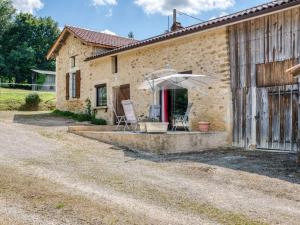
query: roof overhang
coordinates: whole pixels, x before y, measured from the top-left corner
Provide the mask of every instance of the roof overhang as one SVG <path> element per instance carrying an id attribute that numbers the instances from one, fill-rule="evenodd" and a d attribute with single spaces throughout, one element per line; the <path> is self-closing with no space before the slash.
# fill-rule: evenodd
<path id="1" fill-rule="evenodd" d="M 219 28 L 226 27 L 254 19 L 284 11 L 300 6 L 300 0 L 283 0 L 280 4 L 272 2 L 268 3 L 248 9 L 219 18 L 198 24 L 176 31 L 161 35 L 156 36 L 136 43 L 117 48 L 111 50 L 94 56 L 89 57 L 84 61 L 89 61 L 107 56 L 111 56 L 120 53 L 125 52 L 150 45 L 167 41 L 174 39 L 180 38 L 197 33 Z"/>
<path id="2" fill-rule="evenodd" d="M 82 39 L 77 35 L 70 29 L 66 26 L 61 33 L 52 46 L 49 50 L 46 56 L 47 60 L 54 59 L 57 53 L 60 49 L 65 43 L 66 39 L 70 36 L 68 35 L 72 35 L 77 38 L 83 43 L 90 46 L 106 48 L 107 49 L 113 49 L 117 47 L 113 46 L 105 45 L 85 41 Z"/>
<path id="3" fill-rule="evenodd" d="M 30 71 L 32 71 L 39 74 L 50 75 L 54 75 L 55 77 L 56 73 L 55 71 L 41 70 L 33 69 Z"/>

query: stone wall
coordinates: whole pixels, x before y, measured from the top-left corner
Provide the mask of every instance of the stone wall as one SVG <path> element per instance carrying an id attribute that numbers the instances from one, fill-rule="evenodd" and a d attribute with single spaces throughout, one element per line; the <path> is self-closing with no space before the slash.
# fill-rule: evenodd
<path id="1" fill-rule="evenodd" d="M 84 44 L 74 36 L 70 35 L 67 39 L 64 46 L 60 50 L 58 55 L 56 58 L 56 68 L 57 76 L 56 80 L 57 94 L 57 109 L 65 111 L 81 112 L 84 111 L 85 105 L 85 99 L 89 98 L 90 92 L 90 83 L 88 79 L 90 75 L 89 68 L 89 64 L 84 61 L 87 57 L 91 56 L 91 55 L 94 50 L 93 46 L 88 46 Z M 66 100 L 66 73 L 69 73 L 71 69 L 71 63 L 70 59 L 72 56 L 76 56 L 76 65 L 75 69 L 81 71 L 81 89 L 80 91 L 81 95 L 80 99 L 74 99 L 70 96 L 70 100 Z"/>
<path id="2" fill-rule="evenodd" d="M 230 142 L 228 142 L 227 137 L 227 132 L 211 132 L 207 133 L 193 132 L 188 133 L 186 132 L 172 132 L 164 134 L 155 134 L 137 133 L 118 131 L 120 132 L 104 131 L 77 131 L 71 128 L 70 132 L 89 138 L 97 140 L 106 143 L 116 145 L 123 148 L 127 148 L 131 150 L 138 151 L 142 151 L 150 153 L 159 154 L 173 154 L 180 153 L 201 152 L 215 149 L 226 148 L 230 146 Z"/>
<path id="3" fill-rule="evenodd" d="M 136 109 L 139 116 L 148 114 L 149 105 L 152 103 L 152 95 L 150 91 L 137 89 L 143 80 L 143 75 L 164 68 L 168 65 L 179 72 L 192 70 L 194 74 L 202 74 L 214 76 L 214 79 L 206 80 L 207 85 L 200 86 L 200 91 L 194 90 L 189 91 L 189 101 L 193 103 L 192 114 L 190 119 L 192 128 L 195 130 L 199 121 L 208 121 L 212 123 L 212 130 L 217 131 L 227 131 L 229 140 L 231 137 L 231 129 L 232 109 L 230 83 L 230 67 L 228 47 L 228 35 L 225 28 L 221 28 L 214 30 L 190 35 L 152 45 L 121 53 L 118 55 L 119 69 L 118 74 L 114 75 L 112 73 L 111 57 L 109 56 L 86 62 L 80 65 L 82 73 L 82 100 L 89 97 L 94 105 L 96 101 L 96 94 L 95 85 L 106 83 L 108 92 L 108 100 L 111 104 L 113 97 L 113 87 L 125 84 L 130 84 L 131 99 L 135 102 Z M 77 106 L 82 107 L 82 101 L 74 104 L 66 103 L 63 89 L 65 85 L 65 80 L 60 78 L 61 74 L 65 74 L 65 69 L 63 73 L 59 72 L 58 85 L 58 107 L 78 110 Z M 113 119 L 113 112 L 108 108 L 98 108 L 97 116 L 107 119 L 111 124 Z M 66 55 L 68 42 L 58 57 L 58 68 L 68 65 L 63 57 Z M 90 52 L 75 39 L 71 41 L 77 43 L 75 48 L 85 56 Z"/>

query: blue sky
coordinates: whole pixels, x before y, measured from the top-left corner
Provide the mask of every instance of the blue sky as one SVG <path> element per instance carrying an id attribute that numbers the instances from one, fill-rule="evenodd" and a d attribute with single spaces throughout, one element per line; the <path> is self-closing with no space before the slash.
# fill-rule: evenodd
<path id="1" fill-rule="evenodd" d="M 108 30 L 122 36 L 127 36 L 129 31 L 133 31 L 136 39 L 144 39 L 164 32 L 167 28 L 168 23 L 167 14 L 175 7 L 196 17 L 206 20 L 222 15 L 229 14 L 247 8 L 267 2 L 269 2 L 265 0 L 177 0 L 13 0 L 15 7 L 24 12 L 30 12 L 39 16 L 50 16 L 59 23 L 62 28 L 65 24 L 78 26 L 95 30 L 100 31 Z M 200 22 L 185 16 L 179 16 L 178 20 L 185 26 L 191 25 Z"/>

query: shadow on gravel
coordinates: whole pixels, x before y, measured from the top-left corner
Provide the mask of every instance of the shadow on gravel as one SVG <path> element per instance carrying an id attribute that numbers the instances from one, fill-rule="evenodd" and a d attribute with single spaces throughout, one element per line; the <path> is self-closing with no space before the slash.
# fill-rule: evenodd
<path id="1" fill-rule="evenodd" d="M 189 161 L 203 163 L 212 166 L 217 166 L 261 175 L 279 179 L 294 183 L 300 184 L 300 167 L 297 167 L 296 162 L 296 154 L 281 153 L 257 151 L 247 151 L 239 149 L 230 149 L 226 150 L 211 150 L 198 153 L 181 154 L 163 155 L 157 155 L 138 153 L 123 149 L 125 156 L 134 158 L 135 160 L 138 159 L 148 160 L 159 163 L 170 162 L 170 161 L 183 163 Z"/>
<path id="2" fill-rule="evenodd" d="M 51 127 L 64 126 L 68 126 L 74 124 L 75 122 L 74 120 L 63 117 L 56 116 L 51 113 L 38 113 L 36 114 L 15 114 L 13 120 L 14 123 L 18 123 L 21 124 L 38 126 L 45 127 Z"/>

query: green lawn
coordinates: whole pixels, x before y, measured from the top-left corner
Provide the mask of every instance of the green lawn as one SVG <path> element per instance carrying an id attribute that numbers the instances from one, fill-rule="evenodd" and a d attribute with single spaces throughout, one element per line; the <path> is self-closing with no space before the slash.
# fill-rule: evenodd
<path id="1" fill-rule="evenodd" d="M 31 91 L 17 89 L 14 89 L 0 88 L 0 111 L 24 110 L 25 110 L 24 106 L 25 102 L 25 97 L 29 94 L 34 92 Z M 55 93 L 51 92 L 37 92 L 39 95 L 42 101 L 39 106 L 38 110 L 44 111 L 43 110 L 49 111 L 47 110 L 52 110 L 55 108 L 55 104 L 56 100 Z"/>

